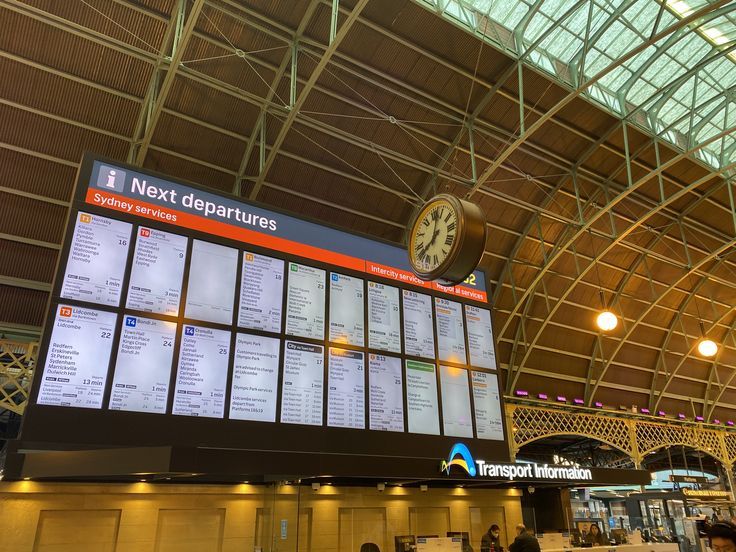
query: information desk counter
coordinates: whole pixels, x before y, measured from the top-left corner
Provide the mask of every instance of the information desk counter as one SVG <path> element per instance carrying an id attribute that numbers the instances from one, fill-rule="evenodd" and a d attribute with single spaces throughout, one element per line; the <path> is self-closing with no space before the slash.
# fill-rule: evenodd
<path id="1" fill-rule="evenodd" d="M 679 552 L 679 547 L 677 543 L 643 543 L 641 544 L 633 544 L 615 545 L 591 547 L 589 548 L 571 547 L 556 549 L 542 549 L 546 552 L 568 552 L 572 551 L 597 552 Z"/>

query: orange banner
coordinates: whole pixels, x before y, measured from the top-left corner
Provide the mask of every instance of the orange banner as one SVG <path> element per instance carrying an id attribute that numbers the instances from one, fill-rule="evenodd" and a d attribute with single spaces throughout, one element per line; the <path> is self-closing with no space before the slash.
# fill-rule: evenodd
<path id="1" fill-rule="evenodd" d="M 129 198 L 122 198 L 104 191 L 90 188 L 85 196 L 87 203 L 120 212 L 175 225 L 245 243 L 251 244 L 273 250 L 308 258 L 331 265 L 369 274 L 419 287 L 430 289 L 478 301 L 485 302 L 487 297 L 486 293 L 461 287 L 448 287 L 440 286 L 434 282 L 425 282 L 416 277 L 413 273 L 301 243 L 239 227 L 203 217 L 173 210 Z"/>

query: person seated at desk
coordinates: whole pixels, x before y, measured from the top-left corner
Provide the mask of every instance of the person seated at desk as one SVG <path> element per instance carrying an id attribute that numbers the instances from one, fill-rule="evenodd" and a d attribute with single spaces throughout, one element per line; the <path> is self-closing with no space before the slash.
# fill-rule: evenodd
<path id="1" fill-rule="evenodd" d="M 584 541 L 592 546 L 606 546 L 610 544 L 609 540 L 605 535 L 600 529 L 596 523 L 592 523 L 587 534 Z"/>
<path id="2" fill-rule="evenodd" d="M 522 524 L 516 525 L 517 536 L 514 541 L 509 547 L 509 552 L 541 552 L 539 543 L 536 537 L 527 531 L 527 528 Z"/>
<path id="3" fill-rule="evenodd" d="M 500 541 L 500 528 L 497 524 L 492 524 L 486 533 L 481 537 L 481 552 L 502 552 L 503 548 Z"/>

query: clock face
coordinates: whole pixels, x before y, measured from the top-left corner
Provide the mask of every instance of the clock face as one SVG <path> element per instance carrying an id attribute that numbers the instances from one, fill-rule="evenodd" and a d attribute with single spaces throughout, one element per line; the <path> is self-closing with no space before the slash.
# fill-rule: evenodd
<path id="1" fill-rule="evenodd" d="M 438 269 L 450 256 L 456 244 L 458 232 L 458 214 L 453 206 L 448 201 L 438 200 L 427 205 L 420 214 L 413 227 L 409 245 L 410 259 L 415 270 L 419 272 L 428 273 Z"/>

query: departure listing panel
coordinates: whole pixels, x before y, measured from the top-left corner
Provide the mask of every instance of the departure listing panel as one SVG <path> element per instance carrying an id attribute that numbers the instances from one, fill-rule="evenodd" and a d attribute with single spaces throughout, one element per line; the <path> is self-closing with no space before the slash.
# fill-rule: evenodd
<path id="1" fill-rule="evenodd" d="M 318 426 L 322 425 L 323 412 L 322 408 L 323 400 L 324 368 L 324 350 L 322 346 L 290 341 L 286 341 L 284 354 L 282 396 L 281 403 L 281 423 L 288 423 Z"/>
<path id="2" fill-rule="evenodd" d="M 356 351 L 334 348 L 330 348 L 328 363 L 328 398 L 327 425 L 333 427 L 342 427 L 358 429 L 365 429 L 365 364 L 364 353 Z"/>
<path id="3" fill-rule="evenodd" d="M 166 409 L 176 329 L 176 323 L 127 315 L 124 319 L 118 350 L 109 408 L 113 410 L 118 410 L 157 413 L 165 413 Z"/>
<path id="4" fill-rule="evenodd" d="M 330 275 L 330 292 L 329 341 L 362 347 L 364 343 L 364 281 L 358 278 L 333 272 Z"/>
<path id="5" fill-rule="evenodd" d="M 395 287 L 373 282 L 368 282 L 368 313 L 369 347 L 386 351 L 399 353 L 401 348 L 399 302 L 399 290 Z"/>
<path id="6" fill-rule="evenodd" d="M 470 403 L 468 376 L 467 369 L 444 366 L 440 366 L 440 373 L 442 400 L 443 424 L 444 434 L 448 436 L 473 438 L 473 432 Z"/>
<path id="7" fill-rule="evenodd" d="M 37 404 L 101 409 L 117 315 L 118 314 L 65 305 L 58 305 L 48 349 L 45 366 L 37 400 Z"/>
<path id="8" fill-rule="evenodd" d="M 244 334 L 237 334 L 229 415 L 231 419 L 276 422 L 276 412 L 279 366 L 279 357 L 280 339 Z"/>
<path id="9" fill-rule="evenodd" d="M 225 392 L 227 384 L 228 359 L 230 351 L 230 332 L 197 326 L 185 325 L 183 331 L 179 357 L 174 398 L 173 414 L 204 417 L 222 418 L 224 414 Z"/>
<path id="10" fill-rule="evenodd" d="M 477 367 L 492 369 L 497 369 L 495 354 L 490 311 L 471 305 L 465 305 L 467 328 L 468 345 L 471 365 Z"/>
<path id="11" fill-rule="evenodd" d="M 232 320 L 237 268 L 238 251 L 235 249 L 194 239 L 193 243 L 186 302 L 185 317 L 198 320 L 231 325 Z"/>
<path id="12" fill-rule="evenodd" d="M 119 305 L 132 228 L 132 224 L 96 215 L 78 212 L 67 261 L 60 297 L 111 306 Z"/>
<path id="13" fill-rule="evenodd" d="M 408 429 L 410 433 L 416 433 L 436 435 L 440 435 L 439 422 L 439 413 L 435 365 L 418 361 L 406 360 L 406 386 L 408 417 Z"/>
<path id="14" fill-rule="evenodd" d="M 187 244 L 187 237 L 140 226 L 136 243 L 127 298 L 127 308 L 178 317 Z"/>
<path id="15" fill-rule="evenodd" d="M 370 429 L 375 430 L 404 432 L 403 403 L 403 378 L 400 358 L 376 354 L 369 354 L 369 407 Z"/>
<path id="16" fill-rule="evenodd" d="M 432 309 L 432 300 L 431 296 L 403 289 L 404 340 L 405 354 L 434 359 L 435 355 Z"/>
<path id="17" fill-rule="evenodd" d="M 439 360 L 464 364 L 466 363 L 466 354 L 463 317 L 461 304 L 456 302 L 441 298 L 435 298 L 435 305 Z"/>
<path id="18" fill-rule="evenodd" d="M 245 251 L 243 256 L 238 324 L 240 327 L 277 333 L 281 331 L 281 319 L 282 313 L 284 268 L 285 262 L 281 259 L 274 258 Z"/>
<path id="19" fill-rule="evenodd" d="M 321 340 L 324 338 L 325 311 L 325 270 L 290 262 L 289 267 L 287 302 L 286 333 L 291 335 Z"/>
<path id="20" fill-rule="evenodd" d="M 476 430 L 478 439 L 499 440 L 504 440 L 503 421 L 497 375 L 478 371 L 471 371 L 475 414 Z"/>

